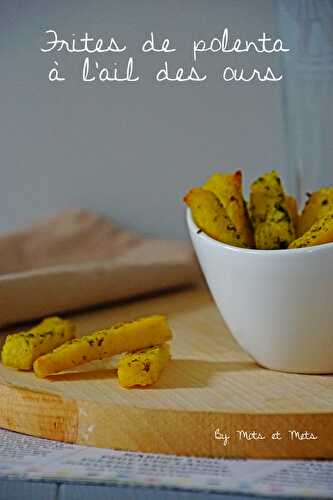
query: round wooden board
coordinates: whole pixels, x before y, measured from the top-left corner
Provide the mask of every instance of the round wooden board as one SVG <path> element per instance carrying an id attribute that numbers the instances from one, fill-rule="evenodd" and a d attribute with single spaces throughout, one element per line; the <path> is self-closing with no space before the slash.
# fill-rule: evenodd
<path id="1" fill-rule="evenodd" d="M 40 380 L 31 373 L 20 372 L 0 366 L 0 427 L 24 433 L 74 443 L 128 450 L 219 457 L 294 458 L 333 458 L 333 376 L 285 374 L 264 369 L 255 364 L 230 336 L 206 289 L 190 289 L 94 311 L 73 317 L 81 335 L 120 320 L 128 320 L 142 315 L 164 313 L 168 315 L 174 334 L 172 345 L 173 359 L 166 368 L 159 382 L 152 388 L 126 390 L 120 387 L 110 361 L 93 363 L 74 373 L 61 374 L 46 380 Z M 247 439 L 237 431 L 256 432 L 265 435 L 266 439 Z M 231 436 L 226 447 L 223 440 L 214 438 L 216 429 Z M 299 439 L 305 431 L 314 434 L 315 439 Z M 272 439 L 271 434 L 278 431 L 283 439 Z M 299 436 L 292 439 L 290 431 L 300 432 Z"/>

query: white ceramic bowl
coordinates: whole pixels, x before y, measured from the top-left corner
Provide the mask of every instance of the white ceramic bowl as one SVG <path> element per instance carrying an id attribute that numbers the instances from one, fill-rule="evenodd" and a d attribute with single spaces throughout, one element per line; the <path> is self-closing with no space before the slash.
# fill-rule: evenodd
<path id="1" fill-rule="evenodd" d="M 219 310 L 233 335 L 240 345 L 262 366 L 281 371 L 305 373 L 333 373 L 333 243 L 300 249 L 284 250 L 254 250 L 238 248 L 218 242 L 197 229 L 188 208 L 187 213 L 187 222 L 192 242 L 208 285 Z"/>

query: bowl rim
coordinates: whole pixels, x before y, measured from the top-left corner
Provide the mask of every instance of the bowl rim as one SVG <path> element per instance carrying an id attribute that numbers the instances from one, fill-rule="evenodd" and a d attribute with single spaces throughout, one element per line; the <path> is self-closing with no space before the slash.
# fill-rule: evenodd
<path id="1" fill-rule="evenodd" d="M 311 254 L 332 248 L 333 250 L 333 242 L 308 247 L 304 247 L 292 249 L 278 249 L 274 250 L 254 249 L 238 247 L 221 242 L 211 237 L 198 227 L 194 221 L 189 206 L 186 209 L 186 218 L 190 233 L 191 231 L 198 238 L 205 240 L 209 243 L 229 251 L 241 254 L 245 254 L 273 256 L 273 255 L 279 257 L 290 255 Z"/>

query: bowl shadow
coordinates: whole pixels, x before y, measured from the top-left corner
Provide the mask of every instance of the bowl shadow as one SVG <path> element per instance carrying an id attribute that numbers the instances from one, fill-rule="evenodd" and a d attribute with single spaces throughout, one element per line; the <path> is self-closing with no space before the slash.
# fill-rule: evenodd
<path id="1" fill-rule="evenodd" d="M 166 368 L 157 384 L 152 387 L 161 390 L 165 389 L 188 388 L 203 388 L 208 386 L 213 377 L 220 373 L 227 373 L 245 371 L 252 371 L 260 368 L 255 362 L 249 361 L 239 362 L 225 361 L 225 362 L 188 359 L 173 359 Z"/>
<path id="2" fill-rule="evenodd" d="M 261 369 L 258 365 L 251 361 L 237 362 L 226 362 L 210 361 L 191 359 L 174 359 L 169 362 L 157 383 L 153 386 L 141 387 L 135 387 L 144 390 L 148 389 L 159 390 L 182 388 L 203 388 L 208 386 L 211 379 L 219 373 L 227 373 L 243 371 L 251 371 Z M 53 382 L 63 382 L 116 379 L 117 375 L 117 368 L 102 368 L 70 372 L 65 372 L 49 376 L 47 379 Z"/>

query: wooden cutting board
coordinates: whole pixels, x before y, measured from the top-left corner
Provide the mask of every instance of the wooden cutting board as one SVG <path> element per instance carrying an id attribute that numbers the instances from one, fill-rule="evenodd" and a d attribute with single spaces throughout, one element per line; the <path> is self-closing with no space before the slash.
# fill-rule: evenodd
<path id="1" fill-rule="evenodd" d="M 172 345 L 173 359 L 167 367 L 157 385 L 151 388 L 127 390 L 120 387 L 110 361 L 93 363 L 78 372 L 58 375 L 49 380 L 40 380 L 31 373 L 20 372 L 0 366 L 0 426 L 19 432 L 68 442 L 135 451 L 172 453 L 188 455 L 222 457 L 290 458 L 333 458 L 333 376 L 285 374 L 264 369 L 255 364 L 231 337 L 206 289 L 190 289 L 93 311 L 73 317 L 81 335 L 120 320 L 128 320 L 142 315 L 164 313 L 168 315 L 174 334 Z M 280 432 L 281 439 L 272 439 L 272 433 Z"/>

